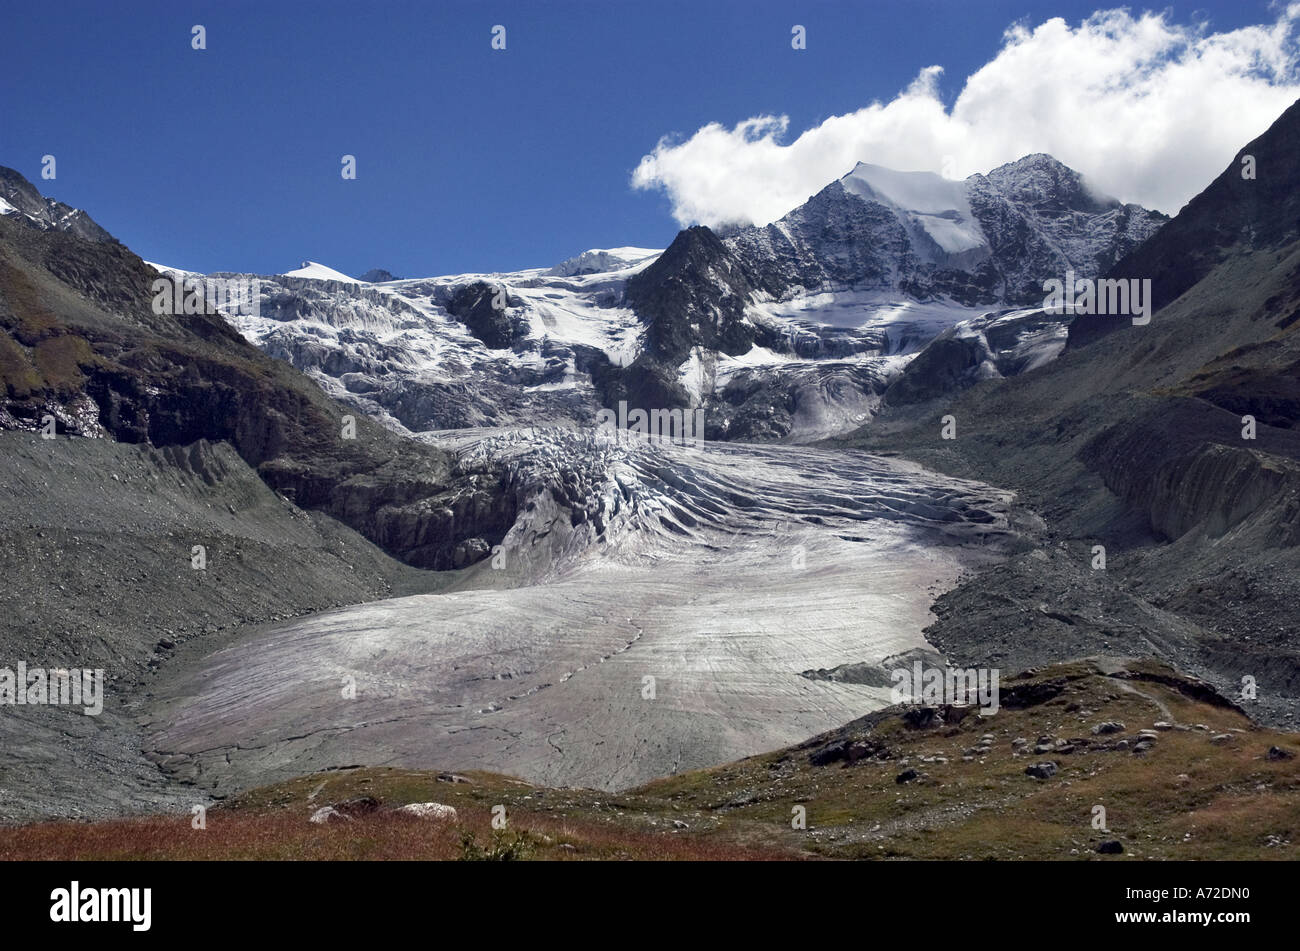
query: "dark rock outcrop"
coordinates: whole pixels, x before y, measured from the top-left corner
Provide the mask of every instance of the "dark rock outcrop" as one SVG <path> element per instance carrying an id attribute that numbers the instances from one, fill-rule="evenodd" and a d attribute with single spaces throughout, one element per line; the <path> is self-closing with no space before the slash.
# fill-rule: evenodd
<path id="1" fill-rule="evenodd" d="M 463 323 L 473 335 L 491 349 L 507 349 L 527 336 L 527 325 L 508 314 L 510 302 L 503 288 L 493 286 L 485 282 L 477 282 L 457 289 L 445 305 L 447 311 Z"/>

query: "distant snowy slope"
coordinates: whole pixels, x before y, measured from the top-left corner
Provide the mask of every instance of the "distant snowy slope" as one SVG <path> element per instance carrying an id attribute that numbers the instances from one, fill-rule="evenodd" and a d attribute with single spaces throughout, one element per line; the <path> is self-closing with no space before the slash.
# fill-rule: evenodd
<path id="1" fill-rule="evenodd" d="M 549 270 L 547 274 L 553 276 L 573 276 L 618 271 L 635 264 L 648 263 L 650 259 L 662 253 L 662 249 L 656 250 L 631 247 L 609 249 L 592 249 L 572 258 L 567 259 Z"/>

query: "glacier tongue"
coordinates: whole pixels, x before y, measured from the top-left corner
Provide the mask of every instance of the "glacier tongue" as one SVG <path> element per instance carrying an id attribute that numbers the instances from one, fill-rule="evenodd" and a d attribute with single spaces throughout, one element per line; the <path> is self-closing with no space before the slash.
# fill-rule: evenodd
<path id="1" fill-rule="evenodd" d="M 683 448 L 560 430 L 454 434 L 459 451 L 515 459 L 524 514 L 494 557 L 465 572 L 455 590 L 351 607 L 287 623 L 243 639 L 157 688 L 162 699 L 152 747 L 196 768 L 203 784 L 223 792 L 327 767 L 360 763 L 443 769 L 488 768 L 545 784 L 624 788 L 659 776 L 777 748 L 845 722 L 890 702 L 886 671 L 877 686 L 809 680 L 801 672 L 848 663 L 874 664 L 925 644 L 931 598 L 967 567 L 993 558 L 1008 531 L 1005 493 L 859 453 L 732 445 Z M 338 685 L 352 678 L 356 699 L 344 699 Z"/>

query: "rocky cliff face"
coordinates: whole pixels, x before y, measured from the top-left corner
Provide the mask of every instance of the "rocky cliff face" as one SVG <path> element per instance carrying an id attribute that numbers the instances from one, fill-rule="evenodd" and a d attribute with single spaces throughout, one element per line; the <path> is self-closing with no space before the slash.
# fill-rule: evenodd
<path id="1" fill-rule="evenodd" d="M 1080 459 L 1103 476 L 1107 486 L 1140 514 L 1159 538 L 1172 541 L 1194 532 L 1200 538 L 1217 539 L 1253 520 L 1271 546 L 1291 547 L 1300 542 L 1300 438 L 1270 445 L 1271 452 L 1260 451 L 1240 437 L 1240 420 L 1192 401 L 1150 405 L 1146 411 L 1100 433 L 1083 448 Z"/>
<path id="2" fill-rule="evenodd" d="M 445 303 L 445 309 L 464 323 L 474 336 L 490 349 L 497 350 L 507 349 L 527 337 L 527 325 L 509 313 L 510 302 L 504 289 L 480 281 L 457 289 Z"/>
<path id="3" fill-rule="evenodd" d="M 628 281 L 625 298 L 646 325 L 645 354 L 675 367 L 685 360 L 694 346 L 732 355 L 744 354 L 755 344 L 754 326 L 746 320 L 746 305 L 752 300 L 755 290 L 745 266 L 710 229 L 699 226 L 683 231 L 656 261 Z"/>

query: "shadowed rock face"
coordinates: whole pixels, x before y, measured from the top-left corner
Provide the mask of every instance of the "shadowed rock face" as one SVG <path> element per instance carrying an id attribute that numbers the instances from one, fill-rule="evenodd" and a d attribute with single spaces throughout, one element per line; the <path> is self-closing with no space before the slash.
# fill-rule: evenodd
<path id="1" fill-rule="evenodd" d="M 1080 458 L 1102 475 L 1108 487 L 1143 515 L 1160 538 L 1174 540 L 1195 529 L 1209 538 L 1219 538 L 1248 519 L 1267 518 L 1269 544 L 1288 547 L 1300 543 L 1300 507 L 1294 503 L 1300 488 L 1300 439 L 1282 437 L 1288 445 L 1271 444 L 1274 451 L 1286 447 L 1294 458 L 1257 451 L 1240 438 L 1240 420 L 1189 400 L 1147 409 L 1145 413 L 1101 433 L 1084 448 Z"/>
<path id="2" fill-rule="evenodd" d="M 755 290 L 742 264 L 708 227 L 698 226 L 683 231 L 655 262 L 627 282 L 626 299 L 646 324 L 646 350 L 649 356 L 675 367 L 685 360 L 694 346 L 734 355 L 746 353 L 754 343 L 754 328 L 745 319 L 745 309 Z"/>
<path id="3" fill-rule="evenodd" d="M 56 417 L 58 432 L 160 446 L 187 445 L 199 440 L 226 441 L 272 486 L 306 506 L 334 515 L 395 555 L 421 567 L 451 567 L 481 545 L 462 546 L 465 541 L 499 539 L 514 519 L 514 494 L 485 463 L 476 471 L 459 470 L 450 454 L 397 437 L 356 413 L 356 439 L 342 439 L 345 409 L 329 400 L 312 381 L 246 343 L 219 314 L 162 315 L 152 312 L 152 285 L 159 275 L 117 242 L 92 242 L 63 231 L 42 231 L 5 217 L 0 226 L 0 428 L 36 430 L 44 414 Z"/>
<path id="4" fill-rule="evenodd" d="M 709 228 L 700 225 L 683 231 L 656 261 L 626 282 L 625 299 L 645 325 L 644 349 L 628 367 L 616 367 L 601 353 L 588 365 L 596 391 L 605 406 L 614 406 L 624 399 L 632 406 L 664 408 L 689 407 L 693 399 L 678 380 L 678 369 L 696 349 L 734 355 L 747 354 L 759 336 L 759 330 L 746 319 L 746 310 L 756 292 L 739 260 Z"/>

